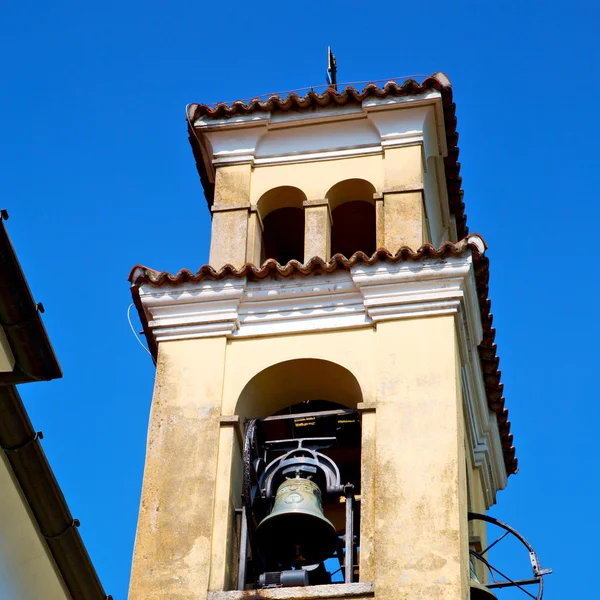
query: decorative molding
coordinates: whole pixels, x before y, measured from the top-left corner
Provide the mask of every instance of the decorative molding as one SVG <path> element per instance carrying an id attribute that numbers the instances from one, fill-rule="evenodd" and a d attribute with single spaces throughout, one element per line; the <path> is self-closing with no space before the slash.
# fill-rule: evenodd
<path id="1" fill-rule="evenodd" d="M 416 97 L 391 96 L 381 99 L 368 97 L 359 105 L 322 108 L 307 112 L 296 111 L 277 113 L 265 112 L 214 119 L 204 116 L 194 122 L 194 127 L 208 142 L 213 166 L 249 164 L 255 167 L 340 159 L 382 154 L 388 149 L 422 144 L 425 156 L 445 154 L 445 135 L 440 93 L 434 89 Z"/>
<path id="2" fill-rule="evenodd" d="M 383 154 L 383 148 L 380 144 L 375 146 L 356 146 L 348 148 L 338 148 L 323 150 L 317 150 L 312 152 L 296 153 L 292 152 L 280 155 L 275 155 L 255 158 L 252 162 L 255 167 L 319 161 L 333 160 Z"/>
<path id="3" fill-rule="evenodd" d="M 478 345 L 482 338 L 482 332 L 473 269 L 473 260 L 470 254 L 442 259 L 426 259 L 419 261 L 406 261 L 394 263 L 377 263 L 373 265 L 360 264 L 352 268 L 352 279 L 363 295 L 365 310 L 373 322 L 385 320 L 449 314 L 458 314 L 466 336 L 466 346 Z"/>
<path id="4" fill-rule="evenodd" d="M 246 203 L 239 203 L 227 205 L 219 205 L 213 204 L 211 208 L 211 213 L 221 212 L 225 212 L 241 210 L 251 210 L 250 202 Z"/>
<path id="5" fill-rule="evenodd" d="M 240 328 L 234 335 L 240 337 L 268 335 L 360 327 L 371 324 L 365 313 L 362 296 L 353 283 L 349 273 L 344 270 L 327 275 L 293 276 L 283 280 L 271 279 L 248 283 L 243 301 L 240 306 L 239 316 Z"/>
<path id="6" fill-rule="evenodd" d="M 466 433 L 472 454 L 471 458 L 474 466 L 479 469 L 487 508 L 495 504 L 497 491 L 505 488 L 507 481 L 506 469 L 504 468 L 503 453 L 497 423 L 496 415 L 489 409 L 483 383 L 483 376 L 480 365 L 475 353 L 472 353 L 469 361 L 461 365 L 461 381 L 466 428 Z"/>
<path id="7" fill-rule="evenodd" d="M 140 299 L 148 316 L 148 326 L 152 331 L 158 344 L 163 341 L 230 335 L 238 326 L 238 309 L 245 287 L 246 279 L 229 279 L 218 282 L 203 282 L 186 286 L 175 286 L 166 284 L 159 289 L 151 286 L 143 286 L 140 290 Z"/>
<path id="8" fill-rule="evenodd" d="M 233 277 L 179 285 L 164 284 L 158 287 L 144 283 L 140 288 L 140 299 L 148 317 L 149 326 L 158 341 L 222 335 L 232 337 L 263 336 L 341 328 L 369 327 L 378 321 L 446 314 L 458 314 L 464 348 L 480 344 L 482 334 L 471 253 L 466 253 L 460 256 L 441 259 L 422 259 L 418 261 L 380 262 L 373 265 L 357 264 L 348 271 L 339 269 L 330 274 L 318 271 L 308 275 L 299 274 L 283 278 L 274 276 L 254 281 Z"/>

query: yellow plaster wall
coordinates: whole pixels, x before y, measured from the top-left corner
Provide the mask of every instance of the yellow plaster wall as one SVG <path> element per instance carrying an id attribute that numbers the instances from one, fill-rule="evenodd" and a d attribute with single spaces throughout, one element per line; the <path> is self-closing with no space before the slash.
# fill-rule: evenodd
<path id="1" fill-rule="evenodd" d="M 315 206 L 305 206 L 305 233 L 304 256 L 304 263 L 315 257 L 319 257 L 326 261 L 330 258 L 331 238 L 331 226 L 330 211 L 327 204 Z"/>
<path id="2" fill-rule="evenodd" d="M 245 263 L 247 252 L 248 224 L 249 213 L 248 209 L 242 209 L 222 211 L 213 213 L 210 253 L 210 264 L 218 269 L 228 263 L 239 269 Z"/>
<path id="3" fill-rule="evenodd" d="M 210 263 L 217 269 L 228 263 L 240 268 L 248 259 L 256 264 L 261 263 L 260 238 L 256 214 L 246 210 L 251 206 L 255 209 L 268 192 L 277 188 L 286 188 L 296 192 L 293 198 L 287 193 L 281 193 L 276 203 L 269 202 L 268 210 L 286 206 L 286 198 L 296 206 L 299 198 L 307 197 L 308 201 L 305 205 L 305 261 L 317 255 L 328 259 L 331 228 L 331 220 L 324 207 L 317 208 L 314 202 L 326 202 L 325 197 L 334 185 L 349 179 L 363 179 L 372 185 L 377 195 L 385 194 L 385 200 L 377 206 L 377 244 L 395 252 L 403 243 L 416 249 L 427 240 L 423 202 L 423 189 L 424 173 L 422 145 L 386 149 L 380 154 L 333 160 L 317 160 L 309 162 L 252 167 L 248 165 L 224 166 L 216 168 L 215 198 L 213 217 Z"/>
<path id="4" fill-rule="evenodd" d="M 223 166 L 216 169 L 215 182 L 215 191 L 214 206 L 219 208 L 224 207 L 249 205 L 252 168 L 250 164 L 243 165 Z"/>
<path id="5" fill-rule="evenodd" d="M 225 362 L 226 338 L 208 338 L 203 340 L 183 341 L 160 344 L 155 385 L 150 418 L 142 494 L 130 584 L 129 600 L 197 600 L 206 597 L 210 574 L 214 503 L 217 477 L 217 460 L 220 431 L 219 420 Z"/>
<path id="6" fill-rule="evenodd" d="M 251 185 L 251 202 L 254 206 L 263 194 L 275 187 L 288 185 L 296 187 L 303 191 L 309 200 L 324 199 L 330 188 L 341 181 L 352 178 L 364 179 L 372 184 L 377 190 L 381 190 L 384 180 L 383 155 L 372 155 L 353 158 L 256 167 L 253 171 Z"/>
<path id="7" fill-rule="evenodd" d="M 377 597 L 389 599 L 440 598 L 456 600 L 468 597 L 468 556 L 466 522 L 460 517 L 466 506 L 466 486 L 462 405 L 459 390 L 453 316 L 435 318 L 385 322 L 378 325 L 378 341 L 377 446 L 376 450 L 374 560 Z"/>
<path id="8" fill-rule="evenodd" d="M 240 444 L 241 440 L 240 420 L 226 420 L 221 423 L 218 448 L 217 479 L 218 484 L 215 493 L 215 504 L 211 554 L 212 558 L 210 571 L 209 590 L 216 591 L 233 588 L 236 582 L 237 574 L 239 543 L 238 518 L 235 513 L 235 509 L 241 508 L 242 457 Z"/>
<path id="9" fill-rule="evenodd" d="M 363 411 L 363 443 L 361 524 L 361 580 L 375 580 L 376 595 L 382 599 L 466 598 L 468 587 L 468 535 L 466 521 L 466 463 L 462 408 L 453 316 L 383 322 L 373 328 L 242 339 L 211 338 L 161 343 L 150 425 L 143 491 L 131 584 L 130 599 L 167 598 L 178 600 L 205 598 L 207 590 L 231 589 L 235 586 L 237 525 L 234 509 L 239 506 L 241 479 L 241 455 L 235 429 L 226 419 L 272 413 L 291 403 L 318 395 L 336 401 L 352 396 L 351 406 L 360 400 L 371 409 Z M 278 393 L 281 382 L 276 376 L 262 379 L 253 396 L 243 395 L 249 382 L 274 364 L 305 358 L 297 364 L 299 377 L 285 394 Z M 342 378 L 330 363 L 348 370 L 352 376 Z M 357 396 L 351 381 L 357 381 L 363 394 Z M 328 361 L 315 366 L 309 359 Z M 312 371 L 299 368 L 310 363 Z"/>
<path id="10" fill-rule="evenodd" d="M 238 406 L 238 401 L 247 383 L 256 375 L 275 364 L 297 359 L 319 359 L 336 363 L 352 373 L 360 385 L 363 401 L 370 402 L 375 398 L 376 388 L 375 354 L 374 354 L 376 331 L 371 328 L 337 331 L 255 338 L 237 339 L 229 342 L 227 350 L 227 365 L 224 384 L 222 410 L 223 415 L 239 414 L 244 417 L 256 416 L 256 406 Z M 307 381 L 305 375 L 297 384 L 306 386 L 304 393 L 309 394 L 320 388 L 335 387 L 335 381 L 331 381 L 330 368 L 326 363 L 311 370 L 311 380 Z M 282 383 L 274 378 L 266 381 L 262 391 L 263 397 L 274 398 L 273 402 L 286 402 L 277 392 Z M 280 406 L 275 404 L 264 407 L 266 414 L 270 414 L 292 403 L 288 402 Z M 344 394 L 343 388 L 338 387 L 330 393 L 339 393 L 339 398 L 330 398 L 335 401 L 342 401 Z"/>
<path id="11" fill-rule="evenodd" d="M 400 247 L 405 245 L 416 250 L 425 242 L 424 235 L 424 213 L 422 191 L 412 192 L 388 193 L 384 194 L 384 245 L 391 253 L 395 253 Z"/>
<path id="12" fill-rule="evenodd" d="M 397 148 L 387 149 L 384 156 L 384 189 L 380 191 L 394 192 L 418 190 L 423 188 L 424 171 L 423 166 L 423 150 L 421 145 L 416 145 Z"/>
<path id="13" fill-rule="evenodd" d="M 256 210 L 249 213 L 248 221 L 248 225 L 246 249 L 246 261 L 257 266 L 261 264 L 262 234 L 262 227 L 259 214 Z"/>
<path id="14" fill-rule="evenodd" d="M 468 511 L 482 514 L 486 514 L 487 509 L 485 495 L 485 485 L 481 471 L 481 467 L 475 467 L 473 460 L 472 451 L 467 443 L 465 449 L 466 455 L 466 459 L 468 491 Z M 468 527 L 469 535 L 469 546 L 476 551 L 480 552 L 487 547 L 487 531 L 485 522 L 478 520 L 469 521 Z M 489 575 L 488 570 L 481 561 L 475 559 L 474 563 L 479 580 L 482 582 L 488 581 Z"/>

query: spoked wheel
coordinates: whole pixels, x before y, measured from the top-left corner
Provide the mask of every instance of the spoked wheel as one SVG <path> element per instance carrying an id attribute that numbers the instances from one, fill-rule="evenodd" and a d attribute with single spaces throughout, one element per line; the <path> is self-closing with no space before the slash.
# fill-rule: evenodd
<path id="1" fill-rule="evenodd" d="M 490 582 L 483 584 L 489 590 L 498 590 L 510 588 L 522 592 L 521 596 L 538 600 L 542 600 L 544 586 L 543 577 L 551 573 L 553 569 L 541 569 L 537 554 L 525 538 L 510 526 L 490 516 L 476 513 L 468 513 L 468 521 L 483 521 L 493 526 L 490 530 L 491 536 L 496 539 L 480 550 L 469 549 L 474 563 L 483 564 L 489 575 Z M 528 554 L 531 571 L 531 577 L 520 578 L 507 576 L 505 567 L 499 565 L 496 560 L 490 558 L 489 551 L 505 540 L 510 540 L 514 543 L 525 548 Z M 517 596 L 512 594 L 511 598 Z"/>

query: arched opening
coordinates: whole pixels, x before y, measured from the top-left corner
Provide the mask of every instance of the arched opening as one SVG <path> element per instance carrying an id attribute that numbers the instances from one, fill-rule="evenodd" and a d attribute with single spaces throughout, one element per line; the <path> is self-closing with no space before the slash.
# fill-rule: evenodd
<path id="1" fill-rule="evenodd" d="M 307 401 L 318 399 L 337 403 L 354 409 L 363 397 L 359 383 L 354 375 L 347 369 L 338 364 L 327 360 L 311 358 L 303 358 L 277 363 L 256 374 L 244 387 L 239 397 L 235 412 L 242 417 L 249 418 L 263 417 L 274 414 L 288 407 Z"/>
<path id="2" fill-rule="evenodd" d="M 339 365 L 322 359 L 298 359 L 275 364 L 254 376 L 243 389 L 236 408 L 237 414 L 253 417 L 246 424 L 243 464 L 244 526 L 249 528 L 249 545 L 242 546 L 239 560 L 244 579 L 238 582 L 238 589 L 268 587 L 267 578 L 281 576 L 305 579 L 299 586 L 358 581 L 358 556 L 360 549 L 360 511 L 358 507 L 361 479 L 361 421 L 356 406 L 362 399 L 361 387 L 352 373 Z"/>
<path id="3" fill-rule="evenodd" d="M 338 183 L 330 189 L 327 196 L 332 212 L 331 255 L 342 254 L 348 258 L 357 251 L 361 251 L 370 256 L 376 251 L 376 224 L 375 207 L 373 196 L 375 189 L 371 183 L 361 179 L 350 179 Z"/>
<path id="4" fill-rule="evenodd" d="M 263 223 L 261 255 L 261 263 L 268 259 L 274 259 L 279 263 L 283 265 L 293 259 L 303 262 L 304 258 L 304 212 L 303 203 L 306 197 L 302 191 L 292 186 L 282 186 L 271 190 L 264 194 L 259 201 L 257 207 Z"/>

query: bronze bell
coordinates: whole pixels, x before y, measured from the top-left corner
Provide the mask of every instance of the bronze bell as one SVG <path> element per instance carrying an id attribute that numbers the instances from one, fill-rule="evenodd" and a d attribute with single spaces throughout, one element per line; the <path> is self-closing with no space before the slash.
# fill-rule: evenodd
<path id="1" fill-rule="evenodd" d="M 338 537 L 335 527 L 323 514 L 320 487 L 312 481 L 298 477 L 283 482 L 278 488 L 273 509 L 270 514 L 261 521 L 257 528 L 256 535 L 258 547 L 267 560 L 285 564 L 312 564 L 319 563 L 332 555 L 338 543 Z"/>
<path id="2" fill-rule="evenodd" d="M 497 596 L 489 589 L 478 581 L 471 579 L 470 582 L 470 600 L 497 600 Z"/>

